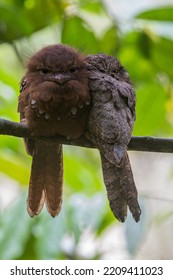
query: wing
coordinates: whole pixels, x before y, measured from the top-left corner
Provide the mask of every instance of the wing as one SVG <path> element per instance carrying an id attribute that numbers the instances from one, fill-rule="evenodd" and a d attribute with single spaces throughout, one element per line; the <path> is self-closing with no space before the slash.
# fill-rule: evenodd
<path id="1" fill-rule="evenodd" d="M 54 143 L 49 143 L 41 141 L 36 141 L 31 139 L 25 138 L 24 140 L 26 149 L 28 154 L 32 155 L 32 163 L 27 204 L 27 209 L 30 216 L 32 217 L 40 213 L 45 201 L 48 212 L 54 217 L 60 212 L 62 201 L 62 192 L 63 170 L 62 145 Z M 21 82 L 20 90 L 20 94 L 18 104 L 18 111 L 20 114 L 20 121 L 26 123 L 26 118 L 25 113 L 30 101 L 30 88 L 28 80 L 27 81 L 25 77 Z M 36 108 L 36 104 L 31 104 L 34 110 Z"/>
<path id="2" fill-rule="evenodd" d="M 107 74 L 94 71 L 90 76 L 90 87 L 93 100 L 93 106 L 90 113 L 89 122 L 89 130 L 88 137 L 92 142 L 96 144 L 99 149 L 109 161 L 113 164 L 120 165 L 128 144 L 131 138 L 131 135 L 135 118 L 135 104 L 136 100 L 135 93 L 132 86 L 126 82 L 119 81 Z"/>
<path id="3" fill-rule="evenodd" d="M 26 123 L 25 112 L 26 109 L 28 105 L 29 99 L 29 84 L 26 78 L 24 77 L 21 82 L 20 85 L 20 94 L 18 100 L 18 108 L 17 110 L 20 114 L 20 122 L 25 123 Z M 26 150 L 29 155 L 33 155 L 34 147 L 34 143 L 36 142 L 30 139 L 26 138 L 24 140 Z"/>

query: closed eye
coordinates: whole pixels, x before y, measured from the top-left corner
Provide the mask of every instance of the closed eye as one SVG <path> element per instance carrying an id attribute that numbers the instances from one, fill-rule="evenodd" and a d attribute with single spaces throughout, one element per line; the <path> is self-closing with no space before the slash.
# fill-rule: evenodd
<path id="1" fill-rule="evenodd" d="M 115 69 L 114 69 L 113 73 L 117 73 L 115 74 L 119 73 L 119 69 L 117 68 Z"/>
<path id="2" fill-rule="evenodd" d="M 103 69 L 100 69 L 100 72 L 105 73 L 107 72 Z"/>

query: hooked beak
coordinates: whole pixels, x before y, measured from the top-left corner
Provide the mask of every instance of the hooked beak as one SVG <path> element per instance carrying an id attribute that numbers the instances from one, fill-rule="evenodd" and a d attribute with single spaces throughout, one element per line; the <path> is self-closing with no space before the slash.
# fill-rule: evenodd
<path id="1" fill-rule="evenodd" d="M 62 85 L 68 81 L 72 79 L 72 78 L 69 74 L 61 73 L 62 74 L 58 73 L 60 74 L 55 74 L 49 77 L 49 81 L 51 81 L 56 83 L 60 85 Z"/>

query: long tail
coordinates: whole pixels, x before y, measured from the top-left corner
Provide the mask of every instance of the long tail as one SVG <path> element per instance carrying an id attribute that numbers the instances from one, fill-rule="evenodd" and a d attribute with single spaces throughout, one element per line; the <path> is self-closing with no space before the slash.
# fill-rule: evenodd
<path id="1" fill-rule="evenodd" d="M 130 210 L 136 222 L 137 222 L 140 220 L 141 210 L 138 201 L 138 194 L 137 189 L 135 184 L 133 175 L 129 159 L 127 152 L 124 155 L 120 169 L 121 176 L 120 177 L 120 185 L 121 185 L 124 192 L 125 197 Z M 116 168 L 118 172 L 118 167 L 116 167 Z"/>
<path id="2" fill-rule="evenodd" d="M 102 153 L 100 153 L 101 157 L 102 165 L 103 176 L 111 209 L 114 215 L 119 221 L 124 222 L 126 218 L 127 214 L 127 206 L 128 206 L 136 222 L 139 222 L 141 212 L 140 207 L 138 203 L 137 196 L 137 191 L 134 180 L 129 160 L 127 152 L 125 153 L 120 166 L 116 166 L 111 163 L 104 157 Z"/>
<path id="3" fill-rule="evenodd" d="M 45 201 L 47 209 L 51 216 L 55 217 L 61 211 L 62 197 L 63 170 L 62 145 L 54 143 L 50 143 L 43 141 L 35 141 L 32 163 L 30 179 L 28 196 L 27 203 L 27 209 L 30 216 L 32 217 L 40 213 Z"/>

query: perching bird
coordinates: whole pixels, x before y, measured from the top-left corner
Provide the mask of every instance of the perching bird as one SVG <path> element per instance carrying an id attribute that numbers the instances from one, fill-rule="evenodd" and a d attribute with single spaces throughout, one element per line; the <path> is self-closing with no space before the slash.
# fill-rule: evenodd
<path id="1" fill-rule="evenodd" d="M 127 205 L 137 223 L 139 221 L 141 213 L 137 198 L 137 192 L 127 152 L 127 146 L 131 138 L 131 135 L 135 119 L 135 110 L 136 96 L 127 72 L 116 58 L 102 54 L 97 55 L 90 55 L 86 57 L 86 61 L 89 72 L 89 86 L 92 99 L 92 106 L 89 117 L 88 128 L 86 135 L 96 146 L 100 152 L 102 164 L 103 176 L 111 209 L 116 218 L 121 222 L 125 221 L 127 214 Z"/>
<path id="2" fill-rule="evenodd" d="M 51 45 L 42 49 L 31 57 L 27 65 L 27 69 L 26 73 L 22 79 L 21 84 L 18 106 L 18 111 L 20 115 L 21 122 L 25 122 L 34 136 L 46 136 L 61 135 L 73 139 L 77 138 L 82 135 L 85 130 L 90 102 L 90 96 L 88 86 L 88 72 L 84 61 L 84 57 L 75 50 L 65 45 L 58 44 L 56 45 Z M 27 209 L 30 216 L 34 216 L 39 214 L 45 201 L 48 212 L 53 216 L 57 216 L 61 208 L 62 198 L 62 180 L 63 174 L 62 151 L 62 145 L 47 141 L 25 139 L 25 143 L 27 151 L 32 157 L 32 164 L 27 203 Z"/>

